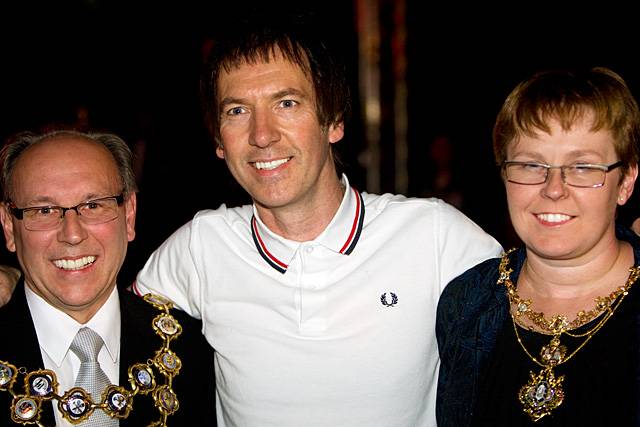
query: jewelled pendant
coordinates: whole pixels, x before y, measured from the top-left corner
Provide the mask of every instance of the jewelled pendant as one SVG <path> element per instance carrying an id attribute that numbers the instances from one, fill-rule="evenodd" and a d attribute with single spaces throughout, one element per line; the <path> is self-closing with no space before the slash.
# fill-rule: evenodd
<path id="1" fill-rule="evenodd" d="M 13 422 L 17 424 L 21 424 L 25 425 L 38 423 L 40 416 L 40 408 L 41 400 L 36 397 L 32 397 L 24 395 L 16 395 L 12 401 L 11 410 L 11 417 Z"/>
<path id="2" fill-rule="evenodd" d="M 528 414 L 534 423 L 539 420 L 544 416 L 548 415 L 555 409 L 562 404 L 564 396 L 564 392 L 562 388 L 563 375 L 556 379 L 551 366 L 542 370 L 537 375 L 530 371 L 530 378 L 527 384 L 520 389 L 518 397 L 523 407 L 524 412 Z"/>
<path id="3" fill-rule="evenodd" d="M 25 388 L 30 396 L 42 398 L 44 400 L 49 400 L 53 398 L 53 394 L 56 392 L 58 385 L 57 378 L 54 372 L 50 370 L 39 370 L 28 373 L 24 379 Z"/>
<path id="4" fill-rule="evenodd" d="M 94 410 L 91 398 L 88 392 L 83 389 L 78 387 L 74 387 L 65 393 L 61 400 L 58 401 L 58 408 L 64 418 L 74 424 L 78 423 L 89 418 L 89 417 Z"/>
<path id="5" fill-rule="evenodd" d="M 18 372 L 17 368 L 13 365 L 6 362 L 0 360 L 0 391 L 10 390 L 13 384 L 16 380 L 16 377 Z"/>
<path id="6" fill-rule="evenodd" d="M 540 354 L 541 361 L 546 365 L 553 367 L 558 365 L 564 362 L 567 351 L 567 348 L 563 345 L 561 345 L 559 338 L 556 336 L 552 338 L 552 339 L 548 345 L 542 347 Z"/>

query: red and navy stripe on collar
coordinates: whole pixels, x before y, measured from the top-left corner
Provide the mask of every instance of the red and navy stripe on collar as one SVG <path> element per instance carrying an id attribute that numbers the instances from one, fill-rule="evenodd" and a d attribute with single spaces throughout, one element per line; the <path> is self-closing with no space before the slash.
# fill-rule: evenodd
<path id="1" fill-rule="evenodd" d="M 362 196 L 358 191 L 352 188 L 353 191 L 356 196 L 356 207 L 354 219 L 348 235 L 339 252 L 345 255 L 349 255 L 354 249 L 360 237 L 363 225 L 365 212 L 365 208 Z M 258 252 L 265 261 L 274 269 L 283 274 L 287 271 L 288 264 L 280 260 L 268 250 L 259 232 L 257 225 L 257 220 L 254 214 L 251 221 L 252 236 Z"/>

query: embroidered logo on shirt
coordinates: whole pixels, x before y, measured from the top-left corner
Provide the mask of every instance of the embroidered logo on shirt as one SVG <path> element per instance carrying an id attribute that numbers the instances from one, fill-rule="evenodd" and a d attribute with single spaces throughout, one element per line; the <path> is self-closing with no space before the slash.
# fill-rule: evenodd
<path id="1" fill-rule="evenodd" d="M 380 297 L 381 304 L 388 307 L 392 307 L 396 305 L 398 301 L 398 298 L 396 294 L 392 292 L 389 292 L 390 300 L 387 298 L 387 294 L 385 291 Z"/>

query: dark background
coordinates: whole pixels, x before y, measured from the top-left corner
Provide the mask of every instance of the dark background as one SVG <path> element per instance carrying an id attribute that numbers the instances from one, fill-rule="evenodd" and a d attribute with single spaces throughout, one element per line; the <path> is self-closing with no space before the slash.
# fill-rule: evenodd
<path id="1" fill-rule="evenodd" d="M 34 1 L 0 4 L 0 139 L 20 130 L 38 130 L 57 123 L 80 125 L 79 112 L 88 112 L 88 127 L 120 134 L 138 153 L 140 185 L 137 237 L 131 245 L 120 283 L 128 283 L 153 249 L 198 210 L 247 202 L 248 198 L 229 175 L 223 162 L 215 157 L 214 146 L 203 127 L 198 96 L 198 74 L 205 41 L 219 31 L 230 31 L 231 17 L 256 5 L 274 12 L 306 9 L 316 13 L 325 34 L 347 63 L 354 101 L 354 115 L 347 125 L 347 135 L 338 148 L 351 182 L 366 192 L 365 170 L 358 159 L 366 146 L 358 92 L 358 40 L 354 2 L 336 0 L 301 2 L 176 2 L 81 0 L 40 2 Z M 502 185 L 493 162 L 491 147 L 491 126 L 501 103 L 516 83 L 538 70 L 570 66 L 609 66 L 624 77 L 635 94 L 640 94 L 640 71 L 637 59 L 638 23 L 629 7 L 608 2 L 591 9 L 583 4 L 522 2 L 515 6 L 445 4 L 406 0 L 409 165 L 409 196 L 428 195 L 429 145 L 437 135 L 446 135 L 454 152 L 455 186 L 464 199 L 461 209 L 506 246 L 517 243 L 508 224 Z M 380 54 L 382 67 L 391 67 L 389 32 L 393 26 L 391 12 L 395 2 L 380 0 L 382 36 Z M 383 160 L 382 191 L 393 191 L 393 162 Z M 621 214 L 625 222 L 635 216 L 636 196 Z M 393 152 L 393 139 L 383 129 L 383 148 Z M 391 92 L 392 82 L 383 79 L 381 86 L 382 99 Z M 387 117 L 384 126 L 393 127 L 393 117 Z M 6 250 L 2 257 L 11 262 Z"/>

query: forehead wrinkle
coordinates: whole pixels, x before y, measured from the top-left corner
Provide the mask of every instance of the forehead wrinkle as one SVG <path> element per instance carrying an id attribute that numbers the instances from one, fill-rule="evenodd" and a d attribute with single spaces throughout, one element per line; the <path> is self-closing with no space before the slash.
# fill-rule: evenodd
<path id="1" fill-rule="evenodd" d="M 272 95 L 273 100 L 274 99 L 278 99 L 284 97 L 293 95 L 298 97 L 307 98 L 307 96 L 304 91 L 294 88 L 287 88 L 282 90 L 278 91 Z"/>

